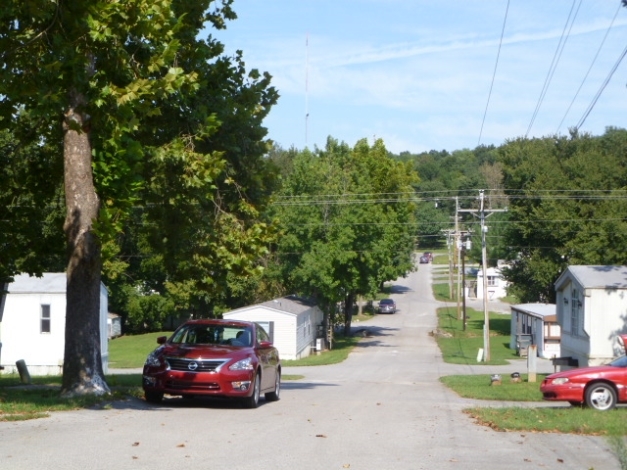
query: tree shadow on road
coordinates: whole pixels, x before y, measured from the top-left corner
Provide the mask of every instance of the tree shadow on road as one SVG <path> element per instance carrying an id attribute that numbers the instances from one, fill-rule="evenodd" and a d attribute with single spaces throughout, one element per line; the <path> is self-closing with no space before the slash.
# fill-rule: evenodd
<path id="1" fill-rule="evenodd" d="M 353 347 L 356 349 L 362 349 L 376 346 L 381 347 L 390 346 L 383 343 L 383 338 L 391 336 L 394 336 L 394 332 L 398 331 L 398 328 L 383 327 L 377 326 L 370 326 L 368 327 L 363 327 L 355 328 L 352 332 L 352 336 L 363 338 Z"/>

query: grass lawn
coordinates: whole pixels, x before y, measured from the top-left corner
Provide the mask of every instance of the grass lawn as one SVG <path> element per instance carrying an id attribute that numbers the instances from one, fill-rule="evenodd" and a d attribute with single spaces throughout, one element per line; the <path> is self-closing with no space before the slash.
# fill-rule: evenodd
<path id="1" fill-rule="evenodd" d="M 157 341 L 157 337 L 162 336 L 170 336 L 173 332 L 157 332 L 138 335 L 123 336 L 109 341 L 109 368 L 142 368 L 148 354 L 158 346 Z"/>
<path id="2" fill-rule="evenodd" d="M 502 377 L 501 385 L 491 385 L 491 374 L 443 376 L 439 380 L 461 396 L 467 398 L 486 400 L 540 402 L 543 398 L 538 387 L 546 375 L 537 374 L 536 378 L 536 382 L 529 382 L 527 375 L 520 371 L 520 382 L 514 382 L 509 375 Z"/>
<path id="3" fill-rule="evenodd" d="M 31 378 L 31 385 L 22 385 L 18 374 L 1 374 L 0 379 L 0 421 L 16 421 L 40 418 L 49 416 L 50 412 L 89 408 L 107 408 L 111 402 L 125 400 L 130 398 L 143 396 L 141 385 L 141 374 L 117 375 L 107 375 L 107 381 L 112 391 L 111 395 L 105 397 L 91 396 L 78 397 L 67 399 L 60 397 L 61 376 L 35 376 Z"/>
<path id="4" fill-rule="evenodd" d="M 436 336 L 436 340 L 441 351 L 445 362 L 461 364 L 477 364 L 477 357 L 479 349 L 484 347 L 483 331 L 484 313 L 467 307 L 466 312 L 467 323 L 465 332 L 463 328 L 463 321 L 457 318 L 457 307 L 442 307 L 437 310 L 438 318 L 439 332 Z M 509 360 L 518 358 L 515 350 L 509 348 L 510 334 L 510 316 L 506 314 L 489 313 L 490 327 L 490 361 L 484 364 L 500 365 L 507 364 Z"/>
<path id="5" fill-rule="evenodd" d="M 578 407 L 541 407 L 537 408 L 517 407 L 498 408 L 486 407 L 473 407 L 463 411 L 480 423 L 500 431 L 552 432 L 574 434 L 614 436 L 623 436 L 627 435 L 626 423 L 627 419 L 627 409 L 617 409 L 605 412 L 600 412 L 590 409 Z M 622 451 L 627 448 L 623 438 Z"/>
<path id="6" fill-rule="evenodd" d="M 109 396 L 89 396 L 67 399 L 60 397 L 61 381 L 61 376 L 32 376 L 30 385 L 22 385 L 19 374 L 0 374 L 0 421 L 13 421 L 39 418 L 49 416 L 50 412 L 96 407 L 103 408 L 113 401 L 125 400 L 131 397 L 143 397 L 141 386 L 141 373 L 136 374 L 110 374 L 105 377 L 112 392 Z M 109 341 L 109 351 L 110 357 L 109 368 L 141 368 L 146 358 L 147 354 L 157 346 L 156 337 L 170 334 L 166 332 L 132 336 L 125 336 Z"/>
<path id="7" fill-rule="evenodd" d="M 358 342 L 360 338 L 352 337 L 337 337 L 333 344 L 333 349 L 324 352 L 318 355 L 314 354 L 298 360 L 282 360 L 282 365 L 286 367 L 295 366 L 310 366 L 327 365 L 339 363 L 345 360 L 354 347 Z"/>

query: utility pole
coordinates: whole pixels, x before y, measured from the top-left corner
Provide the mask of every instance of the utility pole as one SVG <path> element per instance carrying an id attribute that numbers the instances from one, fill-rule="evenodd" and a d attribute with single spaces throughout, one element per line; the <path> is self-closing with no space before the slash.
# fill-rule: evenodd
<path id="1" fill-rule="evenodd" d="M 467 318 L 466 313 L 466 292 L 465 283 L 466 285 L 465 276 L 465 260 L 466 250 L 470 249 L 471 243 L 470 239 L 467 239 L 465 243 L 462 241 L 461 250 L 461 255 L 462 259 L 461 263 L 462 269 L 462 311 L 463 331 L 467 330 L 466 329 Z"/>
<path id="2" fill-rule="evenodd" d="M 480 214 L 481 232 L 482 254 L 483 287 L 484 326 L 484 362 L 490 361 L 490 344 L 489 333 L 490 335 L 487 290 L 487 258 L 486 235 L 487 228 L 485 222 L 484 191 L 480 189 Z"/>
<path id="3" fill-rule="evenodd" d="M 460 282 L 460 260 L 461 252 L 460 241 L 461 241 L 459 229 L 459 199 L 457 195 L 455 198 L 456 207 L 455 216 L 455 246 L 457 258 L 457 288 L 456 292 L 457 306 L 457 318 L 462 319 L 461 313 L 460 302 L 460 293 L 461 289 Z"/>
<path id="4" fill-rule="evenodd" d="M 486 234 L 488 230 L 487 226 L 485 224 L 485 219 L 494 212 L 506 212 L 508 208 L 502 209 L 491 209 L 486 212 L 485 205 L 485 197 L 484 190 L 479 190 L 479 211 L 473 210 L 459 210 L 462 212 L 470 212 L 480 216 L 482 253 L 483 296 L 484 322 L 484 329 L 483 334 L 484 338 L 483 359 L 484 363 L 490 361 L 490 337 L 488 304 L 488 292 L 487 287 L 488 283 L 487 274 L 487 253 Z"/>
<path id="5" fill-rule="evenodd" d="M 452 245 L 453 243 L 451 239 L 451 234 L 449 230 L 447 240 L 448 249 L 449 265 L 449 298 L 452 299 L 453 297 L 453 273 L 452 250 Z"/>

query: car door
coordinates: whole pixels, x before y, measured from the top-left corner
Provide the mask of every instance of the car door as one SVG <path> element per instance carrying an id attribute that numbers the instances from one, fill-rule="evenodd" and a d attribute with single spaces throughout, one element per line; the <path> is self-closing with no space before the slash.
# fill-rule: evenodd
<path id="1" fill-rule="evenodd" d="M 278 360 L 278 355 L 275 348 L 272 345 L 269 337 L 265 331 L 261 326 L 257 325 L 257 334 L 256 336 L 257 340 L 256 349 L 262 369 L 262 373 L 261 390 L 270 390 L 274 388 L 274 386 L 276 375 L 276 367 Z"/>

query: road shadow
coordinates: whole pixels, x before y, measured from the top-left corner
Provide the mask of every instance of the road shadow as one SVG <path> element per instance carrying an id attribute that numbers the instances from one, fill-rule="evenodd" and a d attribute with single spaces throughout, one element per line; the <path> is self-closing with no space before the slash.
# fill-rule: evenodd
<path id="1" fill-rule="evenodd" d="M 394 336 L 394 332 L 398 331 L 398 328 L 382 327 L 378 326 L 360 327 L 358 328 L 353 328 L 351 334 L 352 336 L 362 338 L 354 347 L 356 349 L 364 349 L 374 347 L 390 347 L 390 345 L 385 343 L 384 338 Z"/>
<path id="2" fill-rule="evenodd" d="M 310 382 L 305 382 L 298 380 L 293 381 L 282 381 L 281 386 L 282 390 L 312 390 L 317 388 L 326 387 L 336 387 L 339 385 L 330 383 Z"/>
<path id="3" fill-rule="evenodd" d="M 398 285 L 393 285 L 389 287 L 389 289 L 391 294 L 403 294 L 409 292 L 413 292 L 413 289 L 410 288 L 406 286 Z"/>

